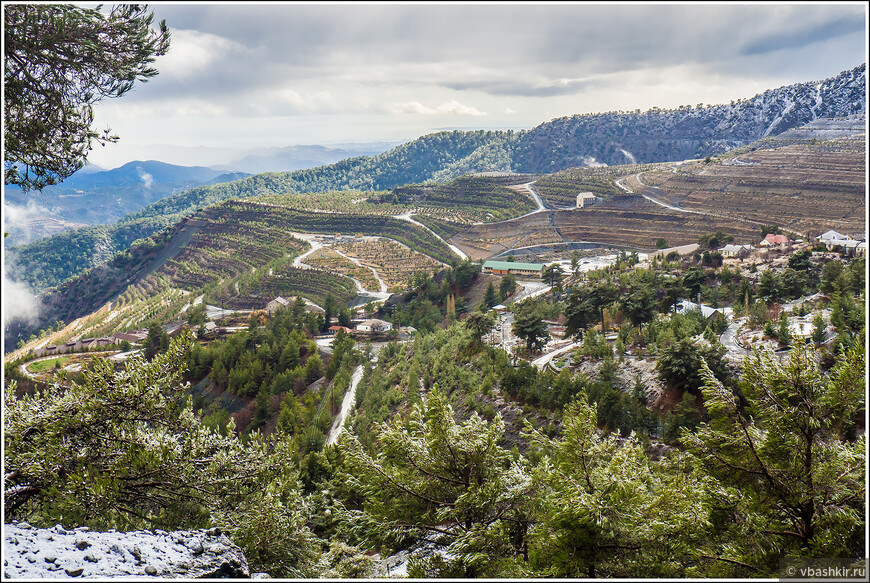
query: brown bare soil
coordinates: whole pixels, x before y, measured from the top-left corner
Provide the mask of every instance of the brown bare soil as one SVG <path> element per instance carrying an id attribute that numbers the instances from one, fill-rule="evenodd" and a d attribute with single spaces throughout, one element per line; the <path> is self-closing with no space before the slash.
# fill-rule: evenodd
<path id="1" fill-rule="evenodd" d="M 830 229 L 848 232 L 864 231 L 866 202 L 865 159 L 865 141 L 862 137 L 813 143 L 794 144 L 772 149 L 759 149 L 742 154 L 733 159 L 724 159 L 707 164 L 700 162 L 680 166 L 676 172 L 662 171 L 644 173 L 641 179 L 645 184 L 661 188 L 656 196 L 669 204 L 692 210 L 708 211 L 781 227 L 809 236 L 817 235 Z M 625 185 L 634 187 L 627 179 Z"/>
<path id="2" fill-rule="evenodd" d="M 370 266 L 375 269 L 391 291 L 396 291 L 403 288 L 414 274 L 421 271 L 430 272 L 441 267 L 440 263 L 422 254 L 393 241 L 380 239 L 364 239 L 336 245 L 337 250 L 349 256 L 357 259 L 364 265 Z"/>

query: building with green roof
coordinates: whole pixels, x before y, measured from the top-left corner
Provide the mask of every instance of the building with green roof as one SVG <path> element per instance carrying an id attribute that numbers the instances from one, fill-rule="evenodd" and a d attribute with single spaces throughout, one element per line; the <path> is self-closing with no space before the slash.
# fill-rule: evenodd
<path id="1" fill-rule="evenodd" d="M 523 276 L 538 277 L 542 277 L 543 264 L 487 260 L 483 265 L 482 269 L 483 273 L 489 273 L 499 275 L 505 275 L 510 274 Z"/>

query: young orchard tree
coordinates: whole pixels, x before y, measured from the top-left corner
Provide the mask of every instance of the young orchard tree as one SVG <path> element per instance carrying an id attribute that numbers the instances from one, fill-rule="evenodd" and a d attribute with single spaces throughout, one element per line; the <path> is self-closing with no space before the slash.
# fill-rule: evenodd
<path id="1" fill-rule="evenodd" d="M 856 416 L 864 407 L 864 335 L 851 350 L 842 352 L 835 367 L 826 374 L 821 370 L 811 346 L 801 343 L 793 348 L 787 362 L 781 363 L 771 351 L 756 351 L 746 358 L 739 384 L 745 405 L 704 366 L 703 398 L 711 419 L 694 433 L 685 430 L 681 440 L 715 478 L 740 490 L 742 501 L 735 511 L 740 536 L 733 536 L 733 548 L 743 553 L 742 561 L 752 563 L 769 573 L 775 573 L 781 557 L 862 557 L 864 552 L 866 447 L 866 436 L 854 438 Z"/>
<path id="2" fill-rule="evenodd" d="M 65 179 L 83 166 L 94 141 L 103 145 L 119 140 L 109 129 L 99 132 L 92 129 L 93 105 L 104 98 L 120 97 L 132 89 L 136 81 L 143 82 L 159 73 L 151 65 L 156 57 L 167 53 L 171 34 L 163 21 L 156 30 L 152 28 L 153 14 L 149 13 L 146 5 L 129 4 L 116 6 L 107 14 L 95 9 L 63 4 L 4 4 L 4 160 L 6 164 L 4 183 L 18 185 L 24 190 L 41 189 Z"/>

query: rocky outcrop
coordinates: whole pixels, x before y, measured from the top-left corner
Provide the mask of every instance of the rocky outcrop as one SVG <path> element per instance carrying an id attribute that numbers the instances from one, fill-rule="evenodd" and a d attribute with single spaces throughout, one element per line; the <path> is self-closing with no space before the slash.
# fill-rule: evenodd
<path id="1" fill-rule="evenodd" d="M 14 524 L 5 524 L 3 530 L 3 579 L 86 578 L 251 578 L 247 561 L 242 551 L 217 529 L 167 532 L 163 530 L 122 532 L 112 530 L 105 532 L 90 531 L 86 526 L 69 530 L 60 525 L 47 529 L 37 529 L 24 522 Z"/>

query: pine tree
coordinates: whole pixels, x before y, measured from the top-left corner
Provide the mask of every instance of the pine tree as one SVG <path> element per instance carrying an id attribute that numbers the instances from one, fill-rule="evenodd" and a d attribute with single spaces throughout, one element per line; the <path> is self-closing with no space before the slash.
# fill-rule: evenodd
<path id="1" fill-rule="evenodd" d="M 734 558 L 753 564 L 766 573 L 777 573 L 779 559 L 786 557 L 862 557 L 865 514 L 865 436 L 852 438 L 857 413 L 864 407 L 864 338 L 841 356 L 835 367 L 826 374 L 821 371 L 811 345 L 795 345 L 786 363 L 781 363 L 771 351 L 755 351 L 745 360 L 739 386 L 743 399 L 722 385 L 705 366 L 703 394 L 711 420 L 694 433 L 684 432 L 681 440 L 714 477 L 741 492 L 741 502 L 731 509 L 740 516 L 735 519 L 731 545 L 743 555 Z"/>

